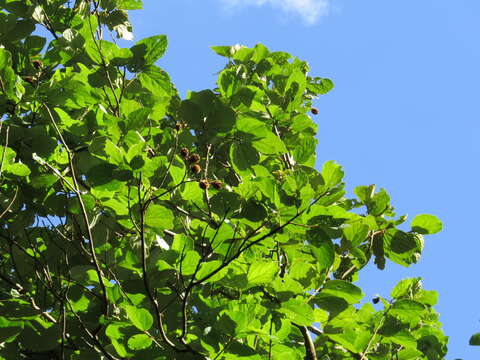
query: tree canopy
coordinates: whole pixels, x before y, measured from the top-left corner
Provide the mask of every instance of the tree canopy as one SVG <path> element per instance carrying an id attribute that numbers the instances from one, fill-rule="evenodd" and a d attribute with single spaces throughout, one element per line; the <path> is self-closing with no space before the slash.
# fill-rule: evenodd
<path id="1" fill-rule="evenodd" d="M 190 93 L 182 100 L 167 73 L 155 64 L 168 48 L 166 35 L 150 36 L 125 49 L 106 39 L 111 31 L 119 38 L 132 40 L 132 29 L 126 10 L 141 9 L 141 0 L 42 0 L 0 0 L 0 359 L 6 359 L 333 359 L 443 359 L 447 341 L 434 308 L 438 294 L 423 288 L 420 278 L 403 279 L 386 298 L 363 299 L 362 290 L 354 284 L 358 274 L 371 260 L 382 271 L 392 262 L 408 267 L 420 260 L 425 236 L 440 231 L 443 224 L 433 215 L 419 214 L 407 225 L 405 216 L 396 216 L 387 192 L 372 185 L 356 186 L 354 199 L 346 196 L 342 167 L 331 160 L 318 171 L 314 167 L 317 142 L 312 101 L 332 89 L 332 80 L 310 75 L 307 63 L 285 52 L 271 51 L 261 43 L 252 48 L 237 45 L 211 47 L 215 53 L 225 58 L 226 66 L 218 73 L 217 88 Z"/>

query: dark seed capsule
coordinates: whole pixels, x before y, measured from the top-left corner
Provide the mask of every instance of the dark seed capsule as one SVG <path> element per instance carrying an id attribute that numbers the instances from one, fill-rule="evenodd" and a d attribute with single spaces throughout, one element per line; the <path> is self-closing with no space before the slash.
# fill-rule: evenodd
<path id="1" fill-rule="evenodd" d="M 202 180 L 199 183 L 200 188 L 204 190 L 209 188 L 210 184 L 209 184 L 208 180 L 204 180 L 206 179 Z"/>
<path id="2" fill-rule="evenodd" d="M 189 149 L 185 147 L 181 149 L 180 152 L 181 156 L 185 159 L 188 157 L 189 153 Z"/>
<path id="3" fill-rule="evenodd" d="M 31 84 L 33 84 L 34 80 L 35 79 L 31 76 L 27 76 L 23 77 L 23 80 Z"/>
<path id="4" fill-rule="evenodd" d="M 319 112 L 317 108 L 313 107 L 311 108 L 311 112 L 313 115 L 317 115 Z"/>
<path id="5" fill-rule="evenodd" d="M 175 125 L 175 129 L 178 131 L 185 129 L 187 126 L 187 124 L 186 123 L 182 121 L 177 121 Z"/>
<path id="6" fill-rule="evenodd" d="M 37 70 L 42 68 L 43 66 L 43 65 L 42 61 L 38 60 L 33 60 L 32 62 L 32 66 L 33 65 L 36 70 L 37 68 Z"/>
<path id="7" fill-rule="evenodd" d="M 188 159 L 189 162 L 192 163 L 197 163 L 199 162 L 201 158 L 199 157 L 201 156 L 195 153 L 191 155 L 190 156 Z"/>
<path id="8" fill-rule="evenodd" d="M 199 166 L 201 165 L 195 164 L 190 167 L 191 171 L 195 174 L 199 174 L 201 171 L 201 167 Z"/>
<path id="9" fill-rule="evenodd" d="M 223 185 L 221 181 L 219 180 L 215 180 L 211 182 L 212 187 L 218 190 L 222 189 Z"/>
<path id="10" fill-rule="evenodd" d="M 375 296 L 372 300 L 373 304 L 375 304 L 379 303 L 380 299 L 378 296 L 376 298 Z"/>

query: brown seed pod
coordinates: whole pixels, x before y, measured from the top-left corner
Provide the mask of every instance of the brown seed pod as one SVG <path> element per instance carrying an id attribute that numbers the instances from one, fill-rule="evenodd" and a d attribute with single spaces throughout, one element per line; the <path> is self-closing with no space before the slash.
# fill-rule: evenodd
<path id="1" fill-rule="evenodd" d="M 42 61 L 38 60 L 34 60 L 33 59 L 32 64 L 34 67 L 34 68 L 38 70 L 42 68 L 43 66 L 43 65 Z"/>
<path id="2" fill-rule="evenodd" d="M 33 84 L 34 80 L 35 79 L 31 76 L 27 76 L 23 77 L 23 80 L 31 84 Z"/>
<path id="3" fill-rule="evenodd" d="M 201 158 L 199 154 L 194 153 L 193 155 L 192 153 L 188 159 L 189 162 L 192 163 L 197 163 L 199 162 Z"/>
<path id="4" fill-rule="evenodd" d="M 313 115 L 317 115 L 319 112 L 317 108 L 313 107 L 311 108 L 311 112 Z"/>
<path id="5" fill-rule="evenodd" d="M 181 149 L 180 152 L 181 156 L 185 159 L 188 157 L 189 153 L 189 149 L 185 147 Z"/>
<path id="6" fill-rule="evenodd" d="M 219 180 L 215 180 L 211 182 L 212 187 L 218 190 L 222 189 L 223 185 L 223 183 Z"/>
<path id="7" fill-rule="evenodd" d="M 199 174 L 201 171 L 201 166 L 197 164 L 195 164 L 191 166 L 190 169 L 194 174 Z"/>
<path id="8" fill-rule="evenodd" d="M 183 130 L 187 126 L 185 122 L 181 121 L 177 122 L 176 121 L 175 128 L 178 131 Z"/>
<path id="9" fill-rule="evenodd" d="M 208 180 L 204 179 L 200 181 L 199 180 L 199 185 L 201 189 L 205 190 L 209 188 L 210 185 Z"/>

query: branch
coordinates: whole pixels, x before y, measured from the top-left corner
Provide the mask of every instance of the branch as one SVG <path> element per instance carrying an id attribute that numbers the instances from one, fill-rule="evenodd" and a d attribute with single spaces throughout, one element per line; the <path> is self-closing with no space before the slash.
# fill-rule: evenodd
<path id="1" fill-rule="evenodd" d="M 0 215 L 0 219 L 9 211 L 16 199 L 18 192 L 19 189 L 17 185 L 17 187 L 15 193 L 12 200 L 5 209 Z"/>
<path id="2" fill-rule="evenodd" d="M 56 131 L 59 136 L 61 141 L 67 152 L 70 170 L 74 184 L 73 190 L 75 193 L 79 203 L 81 209 L 82 215 L 86 228 L 89 240 L 88 242 L 89 246 L 90 255 L 96 271 L 98 277 L 104 303 L 104 314 L 108 317 L 109 307 L 109 302 L 105 285 L 103 281 L 104 276 L 97 260 L 95 250 L 93 234 L 92 233 L 87 211 L 81 195 L 80 189 L 76 178 L 75 170 L 73 164 L 72 153 L 62 135 L 48 106 L 45 103 L 44 106 L 47 111 L 54 127 Z"/>
<path id="3" fill-rule="evenodd" d="M 179 142 L 178 135 L 178 131 L 175 131 L 175 142 L 173 150 L 173 152 L 170 159 L 166 171 L 165 169 L 165 173 L 158 187 L 161 188 L 163 185 L 169 173 L 171 167 L 175 158 L 176 152 L 177 154 L 178 144 L 178 140 Z"/>
<path id="4" fill-rule="evenodd" d="M 208 180 L 208 173 L 209 161 L 210 153 L 212 145 L 208 144 L 206 152 L 205 161 L 204 178 L 207 182 Z M 208 186 L 204 188 L 205 199 L 209 214 L 210 219 L 212 219 L 212 212 L 208 190 Z"/>
<path id="5" fill-rule="evenodd" d="M 323 193 L 318 197 L 310 204 L 304 209 L 300 211 L 294 216 L 284 224 L 270 231 L 266 234 L 255 240 L 247 244 L 245 243 L 255 235 L 258 230 L 254 230 L 251 234 L 247 236 L 240 247 L 234 255 L 229 259 L 223 262 L 219 267 L 195 282 L 193 286 L 201 283 L 209 279 L 231 263 L 239 257 L 245 251 L 273 235 L 279 232 L 284 228 L 292 223 L 296 219 L 311 208 L 315 204 L 325 195 Z M 242 245 L 246 244 L 245 246 Z"/>
<path id="6" fill-rule="evenodd" d="M 368 360 L 368 358 L 366 356 L 372 344 L 374 339 L 377 335 L 380 329 L 383 325 L 383 321 L 384 321 L 391 307 L 389 307 L 383 314 L 379 321 L 379 322 L 372 335 L 365 349 L 361 355 L 361 356 L 360 360 Z"/>
<path id="7" fill-rule="evenodd" d="M 311 338 L 308 328 L 305 326 L 301 326 L 294 323 L 291 324 L 295 325 L 301 332 L 303 337 L 304 337 L 305 343 L 306 355 L 305 360 L 317 360 L 317 357 L 314 344 Z"/>
<path id="8" fill-rule="evenodd" d="M 0 164 L 0 181 L 1 179 L 2 172 L 3 170 L 3 166 L 5 159 L 6 151 L 8 146 L 9 136 L 9 126 L 7 126 L 6 131 L 5 144 L 2 153 L 2 158 Z M 3 123 L 4 122 L 0 122 L 0 129 L 1 131 L 1 126 Z"/>
<path id="9" fill-rule="evenodd" d="M 102 65 L 104 71 L 110 88 L 113 94 L 116 103 L 116 107 L 114 110 L 114 115 L 119 117 L 120 107 L 120 102 L 118 97 L 116 93 L 111 79 L 108 70 L 105 58 L 102 52 L 101 42 L 97 42 L 97 39 L 95 38 L 90 17 L 88 17 L 90 32 L 94 43 L 99 53 Z M 100 19 L 100 17 L 95 9 L 98 21 L 98 28 L 97 30 L 100 34 L 102 30 Z"/>
<path id="10" fill-rule="evenodd" d="M 147 202 L 140 206 L 140 225 L 139 225 L 141 245 L 142 275 L 145 290 L 150 301 L 152 305 L 155 310 L 155 314 L 157 321 L 158 326 L 162 340 L 172 348 L 177 351 L 180 351 L 177 347 L 168 337 L 165 332 L 163 322 L 163 314 L 160 312 L 157 300 L 154 297 L 149 284 L 147 268 L 146 261 L 146 252 L 145 229 L 145 223 L 144 219 L 148 206 L 149 202 Z M 141 192 L 140 188 L 141 184 L 141 176 L 139 182 L 137 189 L 139 202 L 141 199 Z"/>

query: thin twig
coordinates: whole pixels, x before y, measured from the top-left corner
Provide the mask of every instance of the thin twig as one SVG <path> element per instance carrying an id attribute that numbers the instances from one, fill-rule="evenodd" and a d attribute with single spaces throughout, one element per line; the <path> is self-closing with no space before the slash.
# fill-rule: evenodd
<path id="1" fill-rule="evenodd" d="M 94 242 L 93 233 L 92 233 L 87 211 L 83 200 L 81 194 L 77 180 L 73 163 L 72 153 L 62 135 L 48 106 L 44 104 L 54 127 L 61 141 L 67 152 L 70 170 L 74 184 L 73 190 L 75 193 L 80 206 L 83 218 L 88 236 L 88 240 L 90 255 L 96 271 L 104 302 L 104 313 L 107 317 L 109 310 L 109 302 L 105 285 L 103 281 L 104 277 L 96 256 Z"/>
<path id="2" fill-rule="evenodd" d="M 382 316 L 369 341 L 365 349 L 361 355 L 361 356 L 360 360 L 368 360 L 366 356 L 367 355 L 370 348 L 381 327 L 383 326 L 383 323 L 388 313 L 391 308 L 391 305 L 387 310 L 386 309 L 382 315 Z"/>
<path id="3" fill-rule="evenodd" d="M 206 275 L 202 278 L 194 282 L 194 286 L 198 284 L 202 283 L 212 277 L 235 260 L 240 257 L 241 254 L 253 246 L 259 243 L 282 230 L 305 212 L 309 210 L 313 205 L 317 203 L 324 194 L 319 195 L 313 202 L 304 209 L 300 211 L 284 224 L 275 228 L 271 230 L 266 234 L 255 240 L 247 244 L 248 240 L 256 235 L 256 231 L 247 236 L 240 247 L 234 255 L 229 259 L 224 260 L 221 265 L 210 273 Z"/>
<path id="4" fill-rule="evenodd" d="M 0 215 L 0 219 L 9 211 L 16 199 L 18 192 L 19 189 L 17 185 L 17 187 L 13 198 L 6 208 Z"/>
<path id="5" fill-rule="evenodd" d="M 178 131 L 175 131 L 175 142 L 172 155 L 171 155 L 167 168 L 161 181 L 158 187 L 161 188 L 163 185 L 169 173 L 171 167 L 175 158 L 177 152 L 178 146 L 178 140 L 179 142 L 178 135 Z"/>
<path id="6" fill-rule="evenodd" d="M 1 177 L 3 169 L 3 165 L 5 160 L 6 151 L 8 146 L 9 136 L 9 126 L 7 126 L 6 130 L 5 143 L 2 153 L 2 158 L 0 164 L 0 185 L 1 183 Z M 2 123 L 3 125 L 3 122 L 0 122 L 0 127 Z"/>
<path id="7" fill-rule="evenodd" d="M 146 251 L 145 228 L 145 223 L 144 219 L 146 211 L 147 211 L 148 203 L 145 203 L 140 205 L 140 223 L 139 227 L 140 231 L 141 248 L 142 268 L 142 277 L 146 293 L 152 305 L 155 310 L 155 314 L 157 321 L 158 326 L 162 340 L 172 348 L 178 351 L 177 346 L 170 340 L 165 332 L 163 321 L 163 314 L 159 310 L 158 302 L 153 295 L 149 284 L 147 268 L 146 261 Z M 141 189 L 140 191 L 141 183 L 141 175 L 137 189 L 139 202 L 141 201 Z"/>
<path id="8" fill-rule="evenodd" d="M 212 145 L 208 144 L 206 152 L 205 161 L 204 178 L 207 182 L 208 180 L 208 175 L 209 161 L 210 153 Z M 210 219 L 212 219 L 212 212 L 209 195 L 208 188 L 209 187 L 205 187 L 204 191 L 206 204 L 207 204 L 208 212 Z"/>
<path id="9" fill-rule="evenodd" d="M 120 102 L 115 90 L 114 86 L 109 74 L 107 65 L 102 50 L 101 42 L 97 42 L 97 39 L 95 38 L 90 17 L 88 19 L 91 36 L 94 43 L 98 51 L 101 60 L 101 64 L 104 71 L 110 88 L 113 94 L 116 103 L 116 107 L 114 110 L 114 115 L 118 117 L 120 109 Z M 101 33 L 101 25 L 100 18 L 97 11 L 95 11 L 98 21 L 99 25 L 97 29 L 99 35 L 100 41 L 102 36 Z"/>

